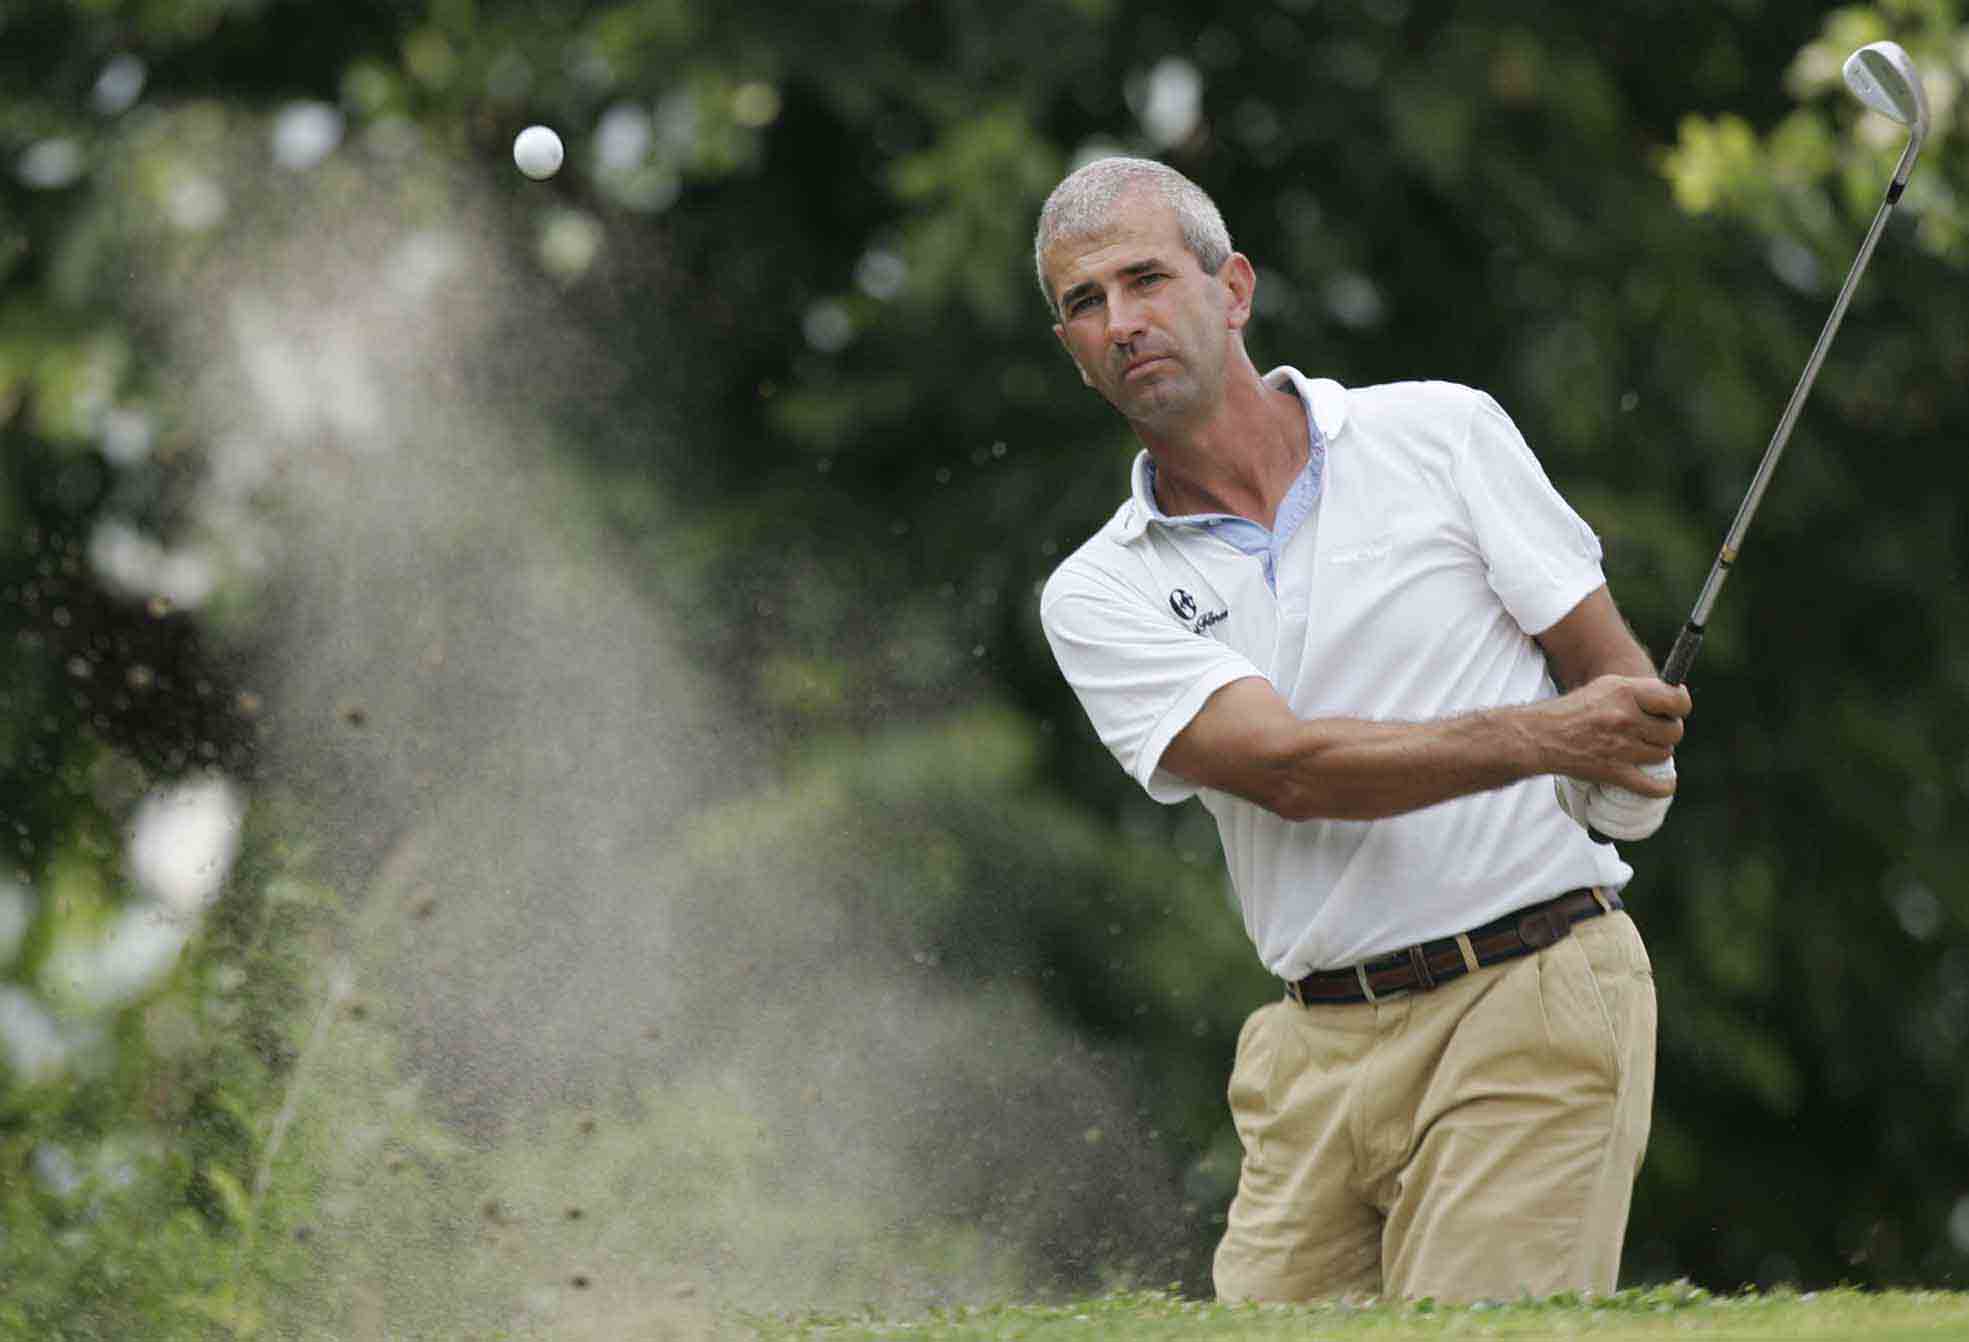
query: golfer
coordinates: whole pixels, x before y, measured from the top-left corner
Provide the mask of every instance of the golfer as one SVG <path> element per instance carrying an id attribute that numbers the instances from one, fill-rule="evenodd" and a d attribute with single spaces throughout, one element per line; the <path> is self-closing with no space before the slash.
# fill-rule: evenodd
<path id="1" fill-rule="evenodd" d="M 1149 795 L 1167 804 L 1198 796 L 1214 816 L 1247 932 L 1283 993 L 1244 1024 L 1228 1093 L 1244 1161 L 1213 1271 L 1219 1297 L 1236 1301 L 1369 1295 L 1457 1300 L 1614 1289 L 1630 1196 L 1650 1125 L 1655 1019 L 1651 965 L 1619 894 L 1633 872 L 1603 836 L 1645 838 L 1666 815 L 1688 693 L 1660 681 L 1608 595 L 1596 537 L 1554 489 L 1506 413 L 1481 391 L 1428 381 L 1351 389 L 1283 366 L 1261 376 L 1243 345 L 1257 278 L 1208 197 L 1181 175 L 1153 161 L 1115 158 L 1085 166 L 1056 187 L 1038 222 L 1034 258 L 1059 339 L 1085 382 L 1121 412 L 1141 442 L 1125 503 L 1045 584 L 1040 611 L 1052 650 L 1103 742 Z"/>

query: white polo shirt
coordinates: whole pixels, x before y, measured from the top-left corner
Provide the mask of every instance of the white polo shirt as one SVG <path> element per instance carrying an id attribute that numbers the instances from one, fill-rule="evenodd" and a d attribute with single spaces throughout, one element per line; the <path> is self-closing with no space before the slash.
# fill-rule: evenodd
<path id="1" fill-rule="evenodd" d="M 1488 395 L 1450 383 L 1405 383 L 1351 390 L 1280 367 L 1266 381 L 1298 391 L 1325 458 L 1314 515 L 1285 541 L 1269 583 L 1265 561 L 1199 527 L 1159 515 L 1139 456 L 1130 500 L 1052 574 L 1041 595 L 1041 619 L 1057 660 L 1106 746 L 1154 799 L 1170 804 L 1198 795 L 1215 818 L 1247 930 L 1265 966 L 1288 980 L 1458 932 L 1574 887 L 1625 885 L 1632 869 L 1560 811 L 1548 776 L 1375 821 L 1288 821 L 1228 793 L 1197 787 L 1158 767 L 1163 750 L 1220 687 L 1251 675 L 1266 678 L 1297 714 L 1416 722 L 1551 697 L 1556 691 L 1534 637 L 1603 584 L 1598 539 L 1551 485 L 1511 420 Z"/>

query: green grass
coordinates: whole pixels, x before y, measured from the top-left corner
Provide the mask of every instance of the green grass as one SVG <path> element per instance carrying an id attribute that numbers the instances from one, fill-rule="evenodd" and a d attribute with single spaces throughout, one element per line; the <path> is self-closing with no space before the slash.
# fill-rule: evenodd
<path id="1" fill-rule="evenodd" d="M 944 1311 L 913 1321 L 885 1321 L 870 1317 L 747 1318 L 748 1335 L 761 1341 L 907 1339 L 923 1342 L 1090 1342 L 1106 1339 L 1245 1342 L 1344 1340 L 1589 1338 L 1599 1342 L 1675 1338 L 1736 1340 L 1857 1339 L 1884 1342 L 1969 1338 L 1969 1294 L 1936 1292 L 1866 1293 L 1854 1290 L 1719 1296 L 1682 1283 L 1587 1300 L 1575 1296 L 1458 1307 L 1437 1306 L 1429 1302 L 1352 1306 L 1335 1303 L 1299 1306 L 1229 1305 L 1187 1300 L 1165 1292 L 1132 1292 L 1058 1306 L 1012 1306 Z"/>

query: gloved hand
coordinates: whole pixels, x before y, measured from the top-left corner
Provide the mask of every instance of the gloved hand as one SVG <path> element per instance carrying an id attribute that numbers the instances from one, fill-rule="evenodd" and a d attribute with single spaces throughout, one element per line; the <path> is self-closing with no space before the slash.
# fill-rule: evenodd
<path id="1" fill-rule="evenodd" d="M 1553 781 L 1558 802 L 1564 812 L 1583 828 L 1590 828 L 1588 809 L 1591 794 L 1595 785 L 1566 775 L 1553 775 Z"/>
<path id="2" fill-rule="evenodd" d="M 1577 823 L 1610 839 L 1637 841 L 1652 836 L 1665 820 L 1673 798 L 1651 798 L 1617 786 L 1585 782 L 1565 776 L 1555 776 L 1555 789 L 1561 806 Z M 1641 766 L 1643 772 L 1656 779 L 1668 780 L 1677 777 L 1672 758 L 1662 763 Z"/>
<path id="3" fill-rule="evenodd" d="M 1658 830 L 1668 813 L 1673 797 L 1651 798 L 1617 786 L 1597 784 L 1590 789 L 1586 811 L 1588 827 L 1612 839 L 1635 841 L 1647 838 Z M 1641 766 L 1643 772 L 1654 779 L 1668 781 L 1676 778 L 1673 757 L 1661 763 Z"/>

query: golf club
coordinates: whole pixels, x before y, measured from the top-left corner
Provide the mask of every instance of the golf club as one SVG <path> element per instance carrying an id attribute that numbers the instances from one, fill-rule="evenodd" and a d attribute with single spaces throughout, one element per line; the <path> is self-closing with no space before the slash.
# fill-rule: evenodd
<path id="1" fill-rule="evenodd" d="M 1680 631 L 1663 666 L 1660 679 L 1673 686 L 1684 681 L 1703 640 L 1709 616 L 1786 445 L 1792 429 L 1887 220 L 1903 192 L 1929 128 L 1929 109 L 1918 71 L 1904 49 L 1893 41 L 1878 41 L 1857 49 L 1842 66 L 1847 87 L 1869 108 L 1910 129 L 1908 141 L 1883 199 L 1833 306 L 1684 627 Z M 1671 765 L 1647 766 L 1647 772 L 1666 776 Z M 1627 790 L 1608 786 L 1609 794 L 1632 796 Z M 1606 843 L 1607 837 L 1592 829 L 1593 838 Z"/>
<path id="2" fill-rule="evenodd" d="M 1660 678 L 1670 684 L 1682 684 L 1700 647 L 1710 613 L 1786 445 L 1789 436 L 1858 283 L 1895 204 L 1899 201 L 1929 128 L 1929 109 L 1919 74 L 1905 50 L 1893 41 L 1878 41 L 1855 50 L 1842 69 L 1847 86 L 1867 107 L 1909 128 L 1909 138 L 1889 186 L 1788 403 L 1690 615 L 1665 661 Z"/>

